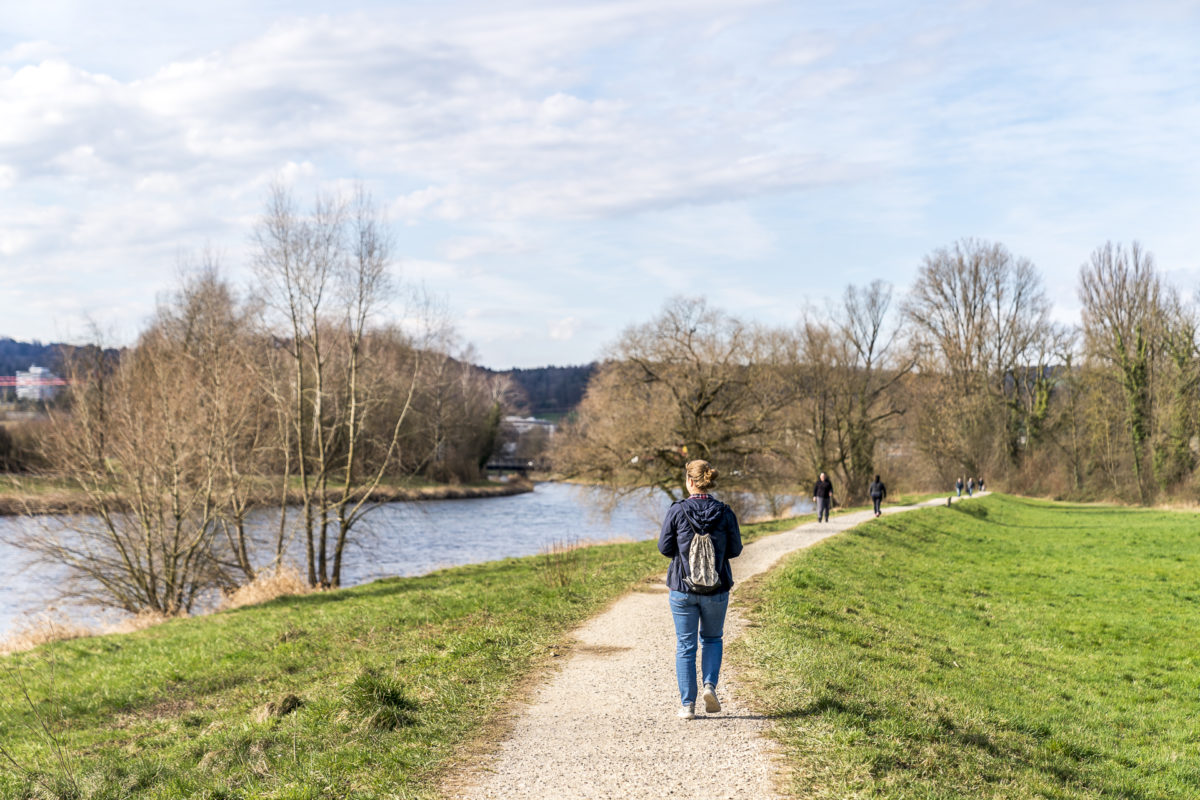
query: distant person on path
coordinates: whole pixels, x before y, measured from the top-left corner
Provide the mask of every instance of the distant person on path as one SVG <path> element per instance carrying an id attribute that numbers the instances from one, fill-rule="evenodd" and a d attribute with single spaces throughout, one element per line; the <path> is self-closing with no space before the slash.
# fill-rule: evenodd
<path id="1" fill-rule="evenodd" d="M 957 492 L 957 496 L 961 497 L 964 486 L 964 482 L 961 476 L 956 479 L 955 486 Z"/>
<path id="2" fill-rule="evenodd" d="M 813 490 L 813 501 L 817 506 L 818 521 L 828 521 L 830 508 L 833 500 L 832 489 L 832 485 L 825 472 L 821 472 Z"/>
<path id="3" fill-rule="evenodd" d="M 981 493 L 985 491 L 984 484 L 984 479 L 981 477 L 979 477 L 977 482 L 978 488 Z"/>
<path id="4" fill-rule="evenodd" d="M 880 475 L 876 474 L 874 481 L 869 487 L 868 491 L 874 506 L 874 516 L 878 518 L 881 514 L 881 503 L 887 494 L 886 486 L 882 483 Z"/>
<path id="5" fill-rule="evenodd" d="M 718 478 L 718 471 L 705 460 L 693 460 L 686 465 L 685 482 L 690 496 L 671 505 L 665 517 L 658 542 L 659 552 L 671 559 L 666 579 L 677 638 L 676 671 L 681 703 L 678 716 L 683 719 L 694 719 L 697 694 L 696 661 L 697 635 L 702 646 L 701 665 L 705 711 L 711 715 L 722 710 L 716 692 L 723 651 L 723 627 L 733 580 L 729 561 L 742 553 L 742 543 L 737 519 L 730 507 L 707 494 Z"/>
<path id="6" fill-rule="evenodd" d="M 975 482 L 973 477 L 969 477 L 967 480 L 967 487 L 968 497 L 973 496 L 973 491 L 975 486 Z"/>

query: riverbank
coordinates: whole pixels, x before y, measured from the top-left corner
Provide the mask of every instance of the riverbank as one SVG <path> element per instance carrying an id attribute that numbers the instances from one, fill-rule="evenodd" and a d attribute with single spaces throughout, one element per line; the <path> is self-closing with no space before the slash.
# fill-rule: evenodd
<path id="1" fill-rule="evenodd" d="M 83 493 L 39 478 L 7 475 L 0 477 L 0 516 L 13 516 L 27 514 L 79 513 L 89 510 Z M 505 482 L 492 481 L 460 484 L 381 485 L 369 494 L 368 500 L 379 503 L 500 497 L 525 493 L 533 490 L 533 482 L 521 477 Z M 263 492 L 251 502 L 252 507 L 271 507 L 278 505 L 278 496 L 272 492 Z M 299 491 L 291 491 L 288 497 L 288 504 L 298 505 L 303 501 Z"/>
<path id="2" fill-rule="evenodd" d="M 531 679 L 578 647 L 568 636 L 575 627 L 633 588 L 657 581 L 666 564 L 652 540 L 595 546 L 551 548 L 539 555 L 446 569 L 421 577 L 382 580 L 347 589 L 294 597 L 204 617 L 171 621 L 141 632 L 66 641 L 6 657 L 0 673 L 0 744 L 17 765 L 0 770 L 0 797 L 52 796 L 269 797 L 436 797 L 444 773 L 499 728 Z M 744 528 L 747 540 L 796 525 L 788 520 Z M 30 691 L 27 703 L 17 681 Z"/>

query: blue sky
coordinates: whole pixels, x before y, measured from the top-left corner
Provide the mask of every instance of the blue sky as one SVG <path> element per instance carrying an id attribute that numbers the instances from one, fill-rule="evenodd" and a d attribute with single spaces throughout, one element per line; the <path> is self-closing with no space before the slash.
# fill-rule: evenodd
<path id="1" fill-rule="evenodd" d="M 884 278 L 904 292 L 925 254 L 966 235 L 999 241 L 1039 266 L 1060 320 L 1075 320 L 1077 268 L 1104 242 L 1140 240 L 1185 293 L 1200 287 L 1200 2 L 809 3 L 702 0 L 555 3 L 411 2 L 208 2 L 201 4 L 42 2 L 0 8 L 0 337 L 79 340 L 90 318 L 120 344 L 133 338 L 191 253 L 214 247 L 235 282 L 248 282 L 249 233 L 272 178 L 285 177 L 301 197 L 363 181 L 387 210 L 396 232 L 399 277 L 436 295 L 482 363 L 497 368 L 586 362 L 598 357 L 626 325 L 647 320 L 674 294 L 705 294 L 713 304 L 743 318 L 791 325 L 805 307 L 837 300 L 846 285 Z"/>

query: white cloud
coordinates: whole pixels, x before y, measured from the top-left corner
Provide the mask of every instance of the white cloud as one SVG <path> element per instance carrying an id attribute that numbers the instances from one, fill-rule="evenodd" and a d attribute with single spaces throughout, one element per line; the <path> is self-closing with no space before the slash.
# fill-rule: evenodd
<path id="1" fill-rule="evenodd" d="M 22 232 L 9 230 L 0 229 L 0 255 L 9 256 L 14 256 L 28 244 L 29 237 Z"/>
<path id="2" fill-rule="evenodd" d="M 501 255 L 512 255 L 530 252 L 532 248 L 531 244 L 518 237 L 507 235 L 487 235 L 460 238 L 449 241 L 445 245 L 445 257 L 452 261 L 462 261 L 482 256 Z"/>
<path id="3" fill-rule="evenodd" d="M 0 51 L 0 63 L 4 64 L 27 63 L 39 62 L 62 55 L 61 48 L 47 41 L 46 40 L 20 42 L 6 50 Z"/>
<path id="4" fill-rule="evenodd" d="M 403 259 L 399 265 L 399 272 L 407 282 L 416 284 L 429 283 L 443 284 L 461 279 L 463 273 L 454 265 L 439 261 L 416 259 Z"/>
<path id="5" fill-rule="evenodd" d="M 569 316 L 564 318 L 550 321 L 547 328 L 548 335 L 552 340 L 559 341 L 568 341 L 573 338 L 579 329 L 580 325 L 580 320 L 573 316 Z"/>
<path id="6" fill-rule="evenodd" d="M 166 172 L 159 171 L 148 174 L 138 180 L 136 184 L 136 191 L 160 194 L 174 194 L 180 192 L 182 185 L 179 176 Z"/>

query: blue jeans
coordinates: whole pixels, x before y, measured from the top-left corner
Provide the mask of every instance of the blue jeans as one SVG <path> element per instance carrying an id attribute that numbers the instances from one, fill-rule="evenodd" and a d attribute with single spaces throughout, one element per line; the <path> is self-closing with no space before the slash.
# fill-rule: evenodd
<path id="1" fill-rule="evenodd" d="M 696 662 L 697 634 L 702 645 L 701 668 L 704 684 L 717 685 L 723 650 L 723 625 L 728 605 L 729 593 L 725 592 L 709 595 L 686 593 L 670 590 L 669 601 L 677 634 L 676 673 L 682 704 L 691 706 L 697 699 Z"/>
<path id="2" fill-rule="evenodd" d="M 817 511 L 818 521 L 828 521 L 831 499 L 827 498 L 817 497 Z"/>

